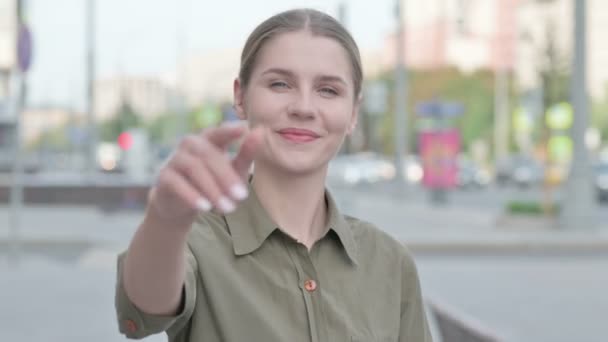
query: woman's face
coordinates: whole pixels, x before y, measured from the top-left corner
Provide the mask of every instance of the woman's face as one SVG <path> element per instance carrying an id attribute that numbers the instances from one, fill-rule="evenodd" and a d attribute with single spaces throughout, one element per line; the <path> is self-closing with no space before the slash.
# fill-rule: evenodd
<path id="1" fill-rule="evenodd" d="M 352 70 L 347 53 L 339 43 L 332 39 L 320 36 L 314 36 L 306 30 L 281 34 L 266 42 L 259 52 L 248 86 L 244 89 L 239 80 L 235 80 L 235 106 L 241 118 L 249 120 L 251 126 L 264 126 L 264 141 L 255 162 L 263 163 L 290 173 L 304 174 L 322 170 L 339 149 L 346 135 L 352 132 L 356 124 L 359 99 L 355 100 Z"/>

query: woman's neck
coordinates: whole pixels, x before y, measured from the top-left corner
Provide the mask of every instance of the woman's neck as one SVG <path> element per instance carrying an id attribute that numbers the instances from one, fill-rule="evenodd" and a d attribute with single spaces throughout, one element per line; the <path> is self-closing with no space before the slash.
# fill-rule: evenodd
<path id="1" fill-rule="evenodd" d="M 291 174 L 279 173 L 259 163 L 255 168 L 252 186 L 262 205 L 281 230 L 306 246 L 310 250 L 314 244 L 325 232 L 327 217 L 327 210 L 325 200 L 325 171 L 320 171 L 314 174 L 298 176 Z"/>

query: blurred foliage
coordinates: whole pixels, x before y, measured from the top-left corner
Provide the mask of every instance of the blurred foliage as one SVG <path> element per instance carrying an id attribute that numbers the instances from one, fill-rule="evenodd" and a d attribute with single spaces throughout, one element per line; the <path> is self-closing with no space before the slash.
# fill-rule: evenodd
<path id="1" fill-rule="evenodd" d="M 547 206 L 540 202 L 534 201 L 512 201 L 507 203 L 507 212 L 511 214 L 525 215 L 529 215 L 558 214 L 560 210 L 559 204 L 550 204 L 547 208 Z"/>
<path id="2" fill-rule="evenodd" d="M 591 121 L 593 126 L 599 129 L 603 141 L 608 143 L 608 86 L 606 89 L 606 93 L 603 99 L 596 101 L 592 102 L 592 110 Z"/>
<path id="3" fill-rule="evenodd" d="M 549 19 L 546 24 L 546 34 L 545 45 L 540 47 L 540 63 L 537 67 L 543 91 L 543 102 L 544 108 L 548 108 L 557 103 L 569 101 L 569 85 L 571 68 L 570 64 L 571 56 L 562 53 L 557 45 L 557 41 L 555 25 L 553 19 Z"/>
<path id="4" fill-rule="evenodd" d="M 165 113 L 148 122 L 146 128 L 149 134 L 149 138 L 152 143 L 161 144 L 171 144 L 177 137 L 180 130 L 181 125 L 178 114 L 172 113 Z"/>
<path id="5" fill-rule="evenodd" d="M 407 92 L 408 96 L 408 121 L 409 125 L 407 134 L 410 151 L 417 151 L 417 135 L 422 125 L 422 120 L 416 114 L 414 109 L 417 104 L 435 99 L 444 101 L 461 103 L 464 107 L 464 113 L 449 123 L 460 129 L 462 136 L 462 147 L 466 152 L 473 141 L 481 139 L 490 144 L 492 140 L 493 124 L 493 72 L 486 70 L 481 70 L 474 73 L 466 74 L 455 68 L 446 68 L 433 70 L 412 70 L 408 72 L 409 80 Z M 381 137 L 384 153 L 392 154 L 394 150 L 394 90 L 389 90 L 388 112 L 382 118 L 379 131 Z M 394 89 L 394 75 L 392 71 L 380 77 L 389 85 L 389 89 Z"/>
<path id="6" fill-rule="evenodd" d="M 199 131 L 206 128 L 218 125 L 223 119 L 223 114 L 221 110 L 217 105 L 211 103 L 207 103 L 192 111 L 188 115 L 188 126 L 191 130 L 195 131 Z"/>
<path id="7" fill-rule="evenodd" d="M 41 134 L 37 139 L 32 142 L 27 146 L 27 150 L 38 150 L 42 149 L 47 150 L 51 150 L 64 151 L 70 148 L 70 144 L 68 132 L 67 125 L 63 125 L 46 131 Z"/>
<path id="8" fill-rule="evenodd" d="M 554 19 L 550 18 L 544 23 L 545 27 L 546 37 L 537 52 L 540 57 L 536 66 L 543 96 L 542 100 L 543 112 L 538 118 L 533 133 L 533 140 L 546 145 L 552 133 L 546 122 L 547 109 L 561 102 L 570 102 L 570 91 L 569 87 L 571 68 L 570 64 L 571 56 L 564 52 L 562 52 L 558 46 Z"/>
<path id="9" fill-rule="evenodd" d="M 100 124 L 99 129 L 99 139 L 102 141 L 115 142 L 119 135 L 123 132 L 132 128 L 141 127 L 142 123 L 140 117 L 128 102 L 124 101 L 119 108 L 116 115 L 110 119 Z"/>
<path id="10" fill-rule="evenodd" d="M 183 134 L 188 134 L 197 132 L 209 126 L 216 125 L 218 120 L 222 121 L 222 113 L 215 106 L 209 105 L 204 105 L 188 111 L 183 114 L 173 112 L 169 112 L 159 116 L 147 123 L 145 126 L 149 134 L 150 142 L 161 144 L 173 144 Z M 211 111 L 213 118 L 206 117 Z"/>

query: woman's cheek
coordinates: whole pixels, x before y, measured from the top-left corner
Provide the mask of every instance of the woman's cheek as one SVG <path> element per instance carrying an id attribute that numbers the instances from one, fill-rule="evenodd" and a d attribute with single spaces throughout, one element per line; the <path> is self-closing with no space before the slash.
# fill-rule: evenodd
<path id="1" fill-rule="evenodd" d="M 332 111 L 333 115 L 329 115 L 327 120 L 328 130 L 335 133 L 339 133 L 346 132 L 350 126 L 351 118 L 351 112 L 342 107 L 343 108 L 337 108 Z"/>

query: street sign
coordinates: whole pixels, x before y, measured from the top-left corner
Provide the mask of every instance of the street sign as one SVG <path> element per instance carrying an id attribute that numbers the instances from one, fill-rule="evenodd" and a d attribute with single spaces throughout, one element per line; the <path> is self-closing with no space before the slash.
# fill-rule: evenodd
<path id="1" fill-rule="evenodd" d="M 416 113 L 420 116 L 428 116 L 451 117 L 461 115 L 464 111 L 464 106 L 460 103 L 453 102 L 433 101 L 429 101 L 427 102 L 423 102 L 416 105 Z"/>
<path id="2" fill-rule="evenodd" d="M 443 131 L 434 131 L 422 132 L 420 135 L 420 154 L 423 166 L 423 184 L 427 187 L 433 189 L 447 189 L 455 187 L 457 183 L 457 158 L 460 148 L 460 133 L 455 129 Z"/>
<path id="3" fill-rule="evenodd" d="M 32 59 L 32 36 L 30 31 L 26 24 L 21 24 L 19 30 L 17 51 L 18 59 L 18 63 L 20 70 L 24 73 L 28 71 L 31 65 Z"/>

